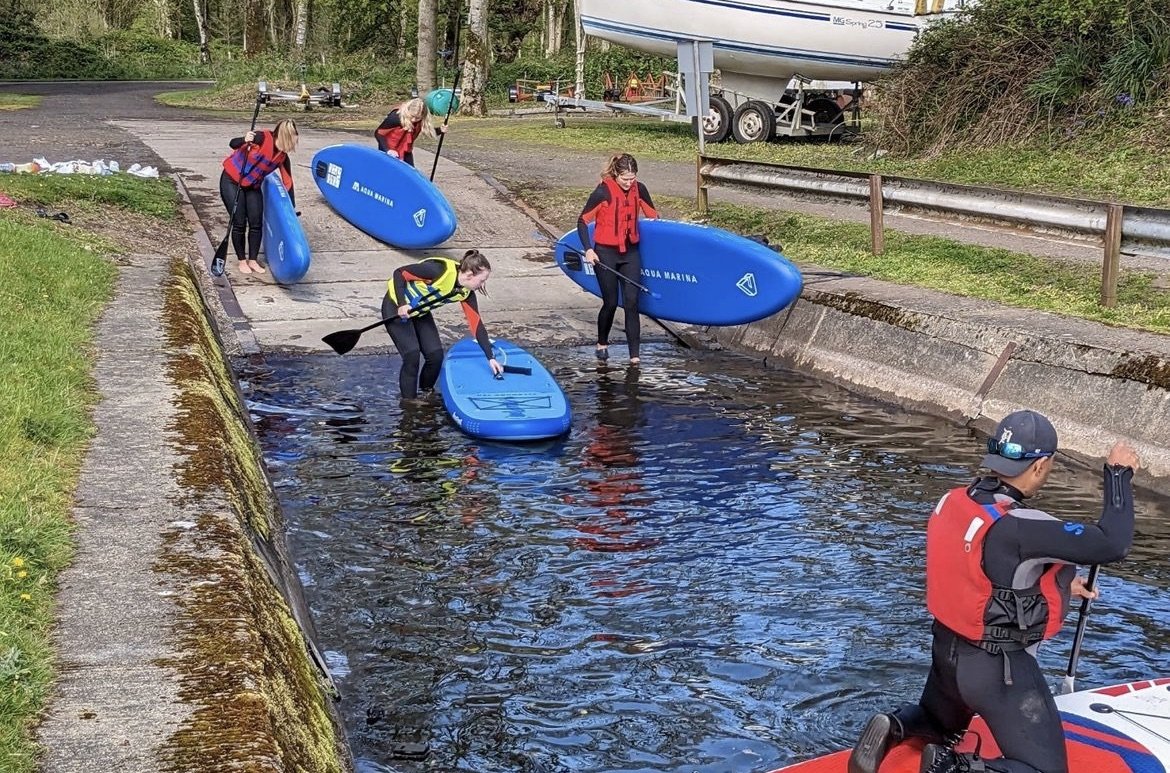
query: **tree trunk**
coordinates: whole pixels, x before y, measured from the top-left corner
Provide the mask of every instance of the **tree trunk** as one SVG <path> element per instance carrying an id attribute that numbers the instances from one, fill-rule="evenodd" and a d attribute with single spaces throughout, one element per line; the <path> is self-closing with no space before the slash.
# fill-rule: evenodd
<path id="1" fill-rule="evenodd" d="M 265 0 L 265 14 L 269 45 L 274 49 L 279 49 L 279 43 L 277 35 L 276 5 L 275 0 Z"/>
<path id="2" fill-rule="evenodd" d="M 265 39 L 263 25 L 264 12 L 263 0 L 244 0 L 244 40 L 243 49 L 246 56 L 254 55 L 263 51 Z"/>
<path id="3" fill-rule="evenodd" d="M 310 0 L 295 0 L 295 21 L 294 46 L 298 52 L 303 50 L 306 40 L 308 12 Z"/>
<path id="4" fill-rule="evenodd" d="M 574 8 L 575 41 L 576 47 L 575 76 L 575 95 L 579 98 L 585 98 L 585 62 L 586 38 L 583 29 L 580 7 L 580 0 L 572 0 Z"/>
<path id="5" fill-rule="evenodd" d="M 418 40 L 416 66 L 416 81 L 419 94 L 423 95 L 435 86 L 435 53 L 436 0 L 419 0 L 418 13 Z"/>
<path id="6" fill-rule="evenodd" d="M 485 95 L 489 67 L 488 0 L 469 0 L 467 41 L 464 58 L 461 103 L 461 113 L 465 115 L 483 116 L 487 115 Z"/>
<path id="7" fill-rule="evenodd" d="M 209 45 L 208 22 L 208 15 L 206 5 L 207 0 L 193 0 L 194 11 L 200 46 L 199 49 L 200 53 L 199 58 L 200 63 L 206 65 L 211 63 L 211 58 Z"/>
<path id="8" fill-rule="evenodd" d="M 399 24 L 396 42 L 396 50 L 395 57 L 399 62 L 406 58 L 405 53 L 407 50 L 407 32 L 409 25 L 410 16 L 409 11 L 410 7 L 410 3 L 402 1 L 400 5 Z"/>

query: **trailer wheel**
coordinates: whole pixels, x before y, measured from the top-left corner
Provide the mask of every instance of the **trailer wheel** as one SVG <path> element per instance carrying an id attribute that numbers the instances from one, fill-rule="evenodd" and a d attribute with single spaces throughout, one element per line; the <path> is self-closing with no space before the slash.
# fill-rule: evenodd
<path id="1" fill-rule="evenodd" d="M 818 127 L 824 125 L 834 126 L 844 121 L 844 111 L 835 100 L 824 97 L 817 97 L 807 102 L 804 108 L 814 111 L 814 120 Z"/>
<path id="2" fill-rule="evenodd" d="M 566 127 L 566 121 L 562 118 L 556 118 L 554 122 L 557 129 L 562 129 Z"/>
<path id="3" fill-rule="evenodd" d="M 763 142 L 771 141 L 775 137 L 776 125 L 775 113 L 770 105 L 765 102 L 757 100 L 750 100 L 741 105 L 735 110 L 731 123 L 732 133 L 736 141 L 740 143 Z"/>
<path id="4" fill-rule="evenodd" d="M 731 133 L 733 111 L 727 99 L 718 94 L 711 94 L 710 99 L 710 109 L 701 121 L 705 142 L 716 143 L 725 141 Z M 693 129 L 697 137 L 698 128 Z"/>

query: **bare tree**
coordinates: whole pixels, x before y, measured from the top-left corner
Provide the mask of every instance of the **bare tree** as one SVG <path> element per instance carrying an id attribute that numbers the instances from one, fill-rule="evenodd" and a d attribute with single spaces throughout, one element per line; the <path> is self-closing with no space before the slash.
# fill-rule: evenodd
<path id="1" fill-rule="evenodd" d="M 398 32 L 396 38 L 395 56 L 396 60 L 401 61 L 406 58 L 405 53 L 407 50 L 407 34 L 410 18 L 410 3 L 406 2 L 401 2 L 400 7 Z"/>
<path id="2" fill-rule="evenodd" d="M 488 0 L 469 0 L 468 29 L 464 56 L 461 113 L 467 115 L 483 116 L 487 115 L 485 95 L 489 68 L 489 57 L 490 51 L 488 35 Z"/>
<path id="3" fill-rule="evenodd" d="M 294 45 L 298 52 L 303 51 L 306 40 L 307 24 L 310 0 L 295 0 L 295 30 Z"/>
<path id="4" fill-rule="evenodd" d="M 564 27 L 568 10 L 569 0 L 546 0 L 545 9 L 545 23 L 544 28 L 545 56 L 550 57 L 559 53 L 564 37 Z"/>
<path id="5" fill-rule="evenodd" d="M 198 32 L 200 44 L 200 49 L 199 59 L 201 64 L 210 64 L 211 60 L 208 29 L 208 10 L 206 4 L 208 0 L 193 0 L 196 25 Z"/>
<path id="6" fill-rule="evenodd" d="M 423 94 L 434 87 L 436 74 L 435 57 L 436 0 L 419 0 L 418 37 L 416 68 L 416 79 L 419 93 Z"/>

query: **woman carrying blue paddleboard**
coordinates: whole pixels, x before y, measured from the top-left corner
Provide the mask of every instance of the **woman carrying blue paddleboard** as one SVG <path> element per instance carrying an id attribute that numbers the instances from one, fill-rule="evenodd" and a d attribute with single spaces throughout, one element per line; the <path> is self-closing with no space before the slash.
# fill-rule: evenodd
<path id="1" fill-rule="evenodd" d="M 278 121 L 273 130 L 250 131 L 242 137 L 233 138 L 229 144 L 233 152 L 224 159 L 219 188 L 222 199 L 231 219 L 231 240 L 242 273 L 264 273 L 265 269 L 257 260 L 262 242 L 264 205 L 261 184 L 267 175 L 279 169 L 283 182 L 295 207 L 291 161 L 288 154 L 295 151 L 299 140 L 297 128 L 292 119 Z M 245 235 L 247 242 L 247 260 L 244 255 Z"/>
<path id="2" fill-rule="evenodd" d="M 608 360 L 608 339 L 618 305 L 619 284 L 641 281 L 641 260 L 639 250 L 638 217 L 658 218 L 646 186 L 637 180 L 638 164 L 631 154 L 619 154 L 612 157 L 603 173 L 601 182 L 590 196 L 577 221 L 577 231 L 585 251 L 585 259 L 591 264 L 601 263 L 611 271 L 597 271 L 596 276 L 601 292 L 603 304 L 598 317 L 598 334 L 596 355 L 599 360 Z M 630 364 L 637 365 L 640 361 L 639 291 L 621 287 L 621 294 Z M 591 243 L 587 226 L 591 221 L 596 223 Z"/>
<path id="3" fill-rule="evenodd" d="M 482 350 L 494 375 L 503 374 L 503 368 L 493 355 L 491 342 L 479 313 L 475 292 L 485 285 L 492 269 L 488 260 L 476 250 L 468 250 L 459 262 L 437 256 L 396 269 L 388 283 L 388 290 L 382 304 L 382 315 L 388 332 L 403 360 L 399 378 L 401 397 L 415 399 L 420 391 L 427 392 L 432 390 L 440 374 L 444 352 L 432 311 L 440 305 L 460 301 L 472 335 Z"/>
<path id="4" fill-rule="evenodd" d="M 414 167 L 414 159 L 412 150 L 414 142 L 421 133 L 433 139 L 439 133 L 445 133 L 447 126 L 434 127 L 424 100 L 420 98 L 413 98 L 391 110 L 376 130 L 375 135 L 379 150 L 402 160 Z"/>

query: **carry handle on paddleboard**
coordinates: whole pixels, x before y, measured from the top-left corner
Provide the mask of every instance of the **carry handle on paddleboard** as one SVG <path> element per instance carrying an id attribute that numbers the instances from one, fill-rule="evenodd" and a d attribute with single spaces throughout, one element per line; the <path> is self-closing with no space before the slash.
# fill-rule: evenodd
<path id="1" fill-rule="evenodd" d="M 573 271 L 580 271 L 583 267 L 584 254 L 566 245 L 562 242 L 558 242 L 557 246 L 564 247 L 566 254 L 564 261 L 566 267 Z M 591 265 L 599 266 L 616 275 L 631 285 L 646 293 L 656 300 L 662 297 L 659 293 L 652 291 L 641 283 L 627 277 L 599 260 Z M 569 256 L 574 256 L 571 260 Z"/>

